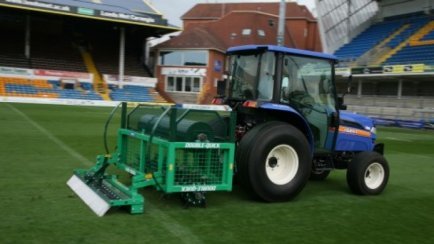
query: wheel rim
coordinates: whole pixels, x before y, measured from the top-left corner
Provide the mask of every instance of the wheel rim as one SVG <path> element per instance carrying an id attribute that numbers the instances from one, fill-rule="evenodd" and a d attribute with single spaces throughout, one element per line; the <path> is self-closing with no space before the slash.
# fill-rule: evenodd
<path id="1" fill-rule="evenodd" d="M 385 176 L 385 172 L 383 166 L 379 163 L 374 163 L 370 164 L 366 170 L 364 176 L 365 183 L 367 187 L 371 189 L 375 189 L 379 187 L 382 183 L 384 180 Z"/>
<path id="2" fill-rule="evenodd" d="M 270 181 L 277 185 L 282 185 L 286 184 L 292 180 L 295 176 L 298 170 L 299 164 L 299 160 L 298 156 L 296 152 L 293 148 L 288 145 L 278 145 L 272 149 L 267 156 L 265 163 L 266 173 Z"/>

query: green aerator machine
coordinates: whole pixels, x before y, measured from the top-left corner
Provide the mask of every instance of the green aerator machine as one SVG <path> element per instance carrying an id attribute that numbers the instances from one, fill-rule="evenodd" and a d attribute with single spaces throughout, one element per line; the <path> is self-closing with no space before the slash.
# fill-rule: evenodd
<path id="1" fill-rule="evenodd" d="M 205 198 L 204 192 L 215 191 L 231 191 L 234 166 L 235 142 L 235 115 L 228 106 L 214 105 L 197 105 L 137 104 L 133 105 L 123 102 L 112 111 L 105 125 L 104 142 L 106 154 L 96 156 L 96 164 L 89 169 L 76 169 L 66 184 L 99 216 L 103 216 L 112 206 L 130 206 L 130 213 L 135 214 L 144 213 L 145 198 L 140 194 L 140 189 L 151 186 L 165 193 L 179 193 L 187 203 L 196 204 L 204 204 Z M 116 150 L 112 153 L 108 153 L 107 138 L 107 129 L 118 109 L 121 108 L 121 120 L 117 135 Z M 110 167 L 114 167 L 128 178 L 128 183 L 123 182 L 118 175 L 108 174 Z"/>

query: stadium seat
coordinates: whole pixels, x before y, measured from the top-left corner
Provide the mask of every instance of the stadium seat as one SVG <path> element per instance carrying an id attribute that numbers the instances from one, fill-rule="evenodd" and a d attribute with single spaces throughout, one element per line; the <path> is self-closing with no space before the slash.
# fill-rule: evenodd
<path id="1" fill-rule="evenodd" d="M 389 22 L 383 22 L 375 24 L 360 34 L 356 37 L 349 43 L 343 46 L 334 53 L 341 59 L 355 59 L 359 57 L 379 43 L 384 39 L 389 36 L 395 31 L 401 27 L 402 23 L 398 21 L 391 21 Z"/>
<path id="2" fill-rule="evenodd" d="M 161 102 L 161 100 L 158 100 L 152 93 L 151 89 L 147 87 L 131 85 L 126 85 L 122 88 L 118 88 L 117 86 L 111 85 L 109 86 L 111 90 L 110 96 L 113 101 L 124 101 L 145 102 Z"/>
<path id="3" fill-rule="evenodd" d="M 407 46 L 402 49 L 394 55 L 387 59 L 384 64 L 390 65 L 405 64 L 424 63 L 422 64 L 434 65 L 434 45 L 427 45 L 423 46 Z"/>
<path id="4" fill-rule="evenodd" d="M 23 79 L 17 78 L 6 78 L 0 77 L 0 83 L 4 86 L 1 86 L 0 91 L 0 95 L 11 96 L 27 97 L 44 98 L 56 98 L 73 99 L 96 100 L 102 100 L 102 98 L 99 94 L 92 90 L 92 84 L 88 83 L 81 83 L 80 89 L 63 89 L 60 85 L 60 81 L 34 80 Z M 86 88 L 81 88 L 84 86 Z"/>
<path id="5" fill-rule="evenodd" d="M 354 61 L 365 53 L 372 49 L 382 41 L 386 41 L 383 45 L 392 49 L 407 40 L 430 21 L 429 17 L 422 14 L 414 16 L 395 16 L 378 23 L 374 24 L 366 30 L 361 33 L 349 43 L 343 46 L 334 53 L 343 61 Z M 383 64 L 391 65 L 398 64 L 420 63 L 429 64 L 434 64 L 434 45 L 416 46 L 407 45 L 398 52 L 387 59 Z M 388 42 L 386 38 L 406 24 L 406 28 L 397 34 Z M 434 36 L 433 31 L 427 35 L 421 40 L 430 40 Z"/>

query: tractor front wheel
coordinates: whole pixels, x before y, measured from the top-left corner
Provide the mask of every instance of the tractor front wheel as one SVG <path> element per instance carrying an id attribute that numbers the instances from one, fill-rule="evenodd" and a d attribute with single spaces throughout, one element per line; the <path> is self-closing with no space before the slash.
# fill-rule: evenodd
<path id="1" fill-rule="evenodd" d="M 362 152 L 357 154 L 351 162 L 348 167 L 347 174 L 347 182 L 350 188 L 355 194 L 364 195 L 378 195 L 383 191 L 387 184 L 389 176 L 389 167 L 387 162 L 385 158 L 380 154 L 376 152 Z"/>
<path id="2" fill-rule="evenodd" d="M 267 202 L 276 202 L 289 200 L 297 195 L 304 187 L 309 177 L 311 168 L 311 154 L 309 144 L 306 138 L 298 129 L 291 125 L 281 122 L 268 122 L 256 130 L 252 129 L 243 139 L 240 144 L 240 151 L 239 163 L 244 166 L 240 168 L 243 183 L 254 195 Z"/>

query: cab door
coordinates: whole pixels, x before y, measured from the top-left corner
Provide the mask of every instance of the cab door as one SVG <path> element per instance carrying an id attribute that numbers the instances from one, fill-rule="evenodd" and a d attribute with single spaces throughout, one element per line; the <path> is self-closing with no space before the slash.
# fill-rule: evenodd
<path id="1" fill-rule="evenodd" d="M 296 56 L 289 55 L 285 55 L 283 60 L 281 88 L 281 95 L 280 102 L 288 105 L 294 108 L 303 115 L 308 122 L 312 131 L 314 138 L 315 152 L 332 151 L 333 143 L 335 135 L 332 131 L 332 122 L 337 112 L 335 104 L 336 93 L 332 79 L 332 72 L 333 64 L 328 60 L 319 59 Z"/>

